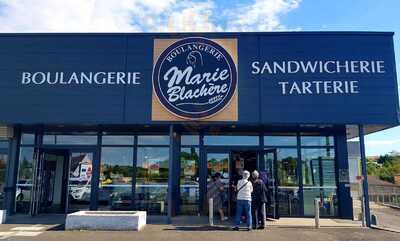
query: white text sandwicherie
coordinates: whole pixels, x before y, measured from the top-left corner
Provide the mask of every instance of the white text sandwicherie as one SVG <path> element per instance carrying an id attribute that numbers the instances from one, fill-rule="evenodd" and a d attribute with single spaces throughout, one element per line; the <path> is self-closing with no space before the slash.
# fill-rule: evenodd
<path id="1" fill-rule="evenodd" d="M 136 85 L 140 84 L 140 72 L 73 72 L 69 73 L 63 72 L 22 72 L 21 81 L 21 85 L 42 85 L 46 84 L 51 85 Z"/>
<path id="2" fill-rule="evenodd" d="M 376 60 L 347 60 L 343 61 L 335 60 L 328 60 L 324 61 L 320 60 L 310 61 L 291 61 L 256 61 L 252 62 L 251 67 L 251 74 L 286 74 L 309 73 L 325 73 L 329 74 L 352 73 L 362 73 L 360 74 L 377 73 L 381 74 L 385 73 L 384 61 Z"/>

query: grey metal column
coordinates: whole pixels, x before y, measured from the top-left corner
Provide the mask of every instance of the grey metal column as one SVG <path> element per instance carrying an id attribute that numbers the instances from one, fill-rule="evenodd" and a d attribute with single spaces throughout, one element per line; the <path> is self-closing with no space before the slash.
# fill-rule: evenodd
<path id="1" fill-rule="evenodd" d="M 368 182 L 367 178 L 366 159 L 365 151 L 364 132 L 364 126 L 360 124 L 359 126 L 358 124 L 359 134 L 360 146 L 361 164 L 363 180 L 363 191 L 364 199 L 365 215 L 366 223 L 367 227 L 371 227 L 370 210 L 369 203 Z"/>
<path id="2" fill-rule="evenodd" d="M 199 169 L 199 213 L 202 215 L 206 215 L 207 211 L 207 209 L 206 205 L 208 201 L 206 200 L 207 194 L 206 196 L 207 186 L 207 164 L 206 155 L 204 147 L 204 134 L 201 130 L 200 136 L 199 145 L 200 156 L 199 154 L 199 165 L 198 163 Z"/>
<path id="3" fill-rule="evenodd" d="M 7 211 L 7 215 L 11 215 L 15 213 L 15 202 L 16 188 L 18 172 L 19 162 L 19 153 L 20 131 L 20 127 L 14 127 L 14 137 L 10 139 L 9 150 L 9 157 L 7 167 L 7 176 L 5 192 L 5 207 Z"/>
<path id="4" fill-rule="evenodd" d="M 174 125 L 170 125 L 169 128 L 170 145 L 169 154 L 169 161 L 168 192 L 168 201 L 167 205 L 168 209 L 167 218 L 168 223 L 171 223 L 171 218 L 176 215 L 177 205 L 179 198 L 180 198 L 179 193 L 179 180 L 180 176 L 179 161 L 180 163 L 179 154 L 179 135 L 175 131 Z"/>
<path id="5" fill-rule="evenodd" d="M 95 149 L 95 151 L 92 162 L 93 167 L 92 170 L 91 186 L 90 205 L 90 210 L 97 210 L 98 208 L 99 184 L 101 160 L 101 156 L 102 136 L 102 132 L 98 130 L 97 137 L 97 145 Z"/>
<path id="6" fill-rule="evenodd" d="M 260 132 L 259 135 L 259 150 L 258 157 L 257 168 L 259 171 L 262 170 L 264 171 L 266 169 L 265 165 L 264 148 L 264 136 L 263 132 Z"/>
<path id="7" fill-rule="evenodd" d="M 298 195 L 300 202 L 298 213 L 300 216 L 304 216 L 304 193 L 303 195 L 304 189 L 303 178 L 302 165 L 302 161 L 301 142 L 301 135 L 300 131 L 298 131 L 296 132 L 297 144 L 297 156 L 298 154 L 297 161 L 297 166 L 298 180 L 299 188 Z"/>

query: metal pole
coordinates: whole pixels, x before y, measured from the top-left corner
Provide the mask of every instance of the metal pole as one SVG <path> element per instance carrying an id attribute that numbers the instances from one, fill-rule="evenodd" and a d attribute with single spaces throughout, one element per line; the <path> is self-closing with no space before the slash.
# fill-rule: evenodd
<path id="1" fill-rule="evenodd" d="M 360 146 L 361 162 L 363 181 L 363 195 L 364 199 L 365 215 L 366 223 L 367 227 L 371 227 L 370 210 L 369 204 L 368 183 L 367 177 L 366 158 L 365 150 L 364 133 L 364 128 L 362 124 L 358 125 L 359 133 Z"/>
<path id="2" fill-rule="evenodd" d="M 315 198 L 314 200 L 315 216 L 315 228 L 319 228 L 320 226 L 320 222 L 319 218 L 320 214 L 319 212 L 320 206 L 320 198 Z"/>
<path id="3" fill-rule="evenodd" d="M 209 201 L 209 225 L 212 226 L 214 225 L 213 220 L 213 216 L 214 212 L 213 207 L 213 198 L 210 198 Z"/>
<path id="4" fill-rule="evenodd" d="M 364 203 L 363 191 L 362 187 L 363 185 L 362 178 L 359 182 L 359 190 L 361 209 L 361 214 L 362 226 L 364 227 L 366 226 L 365 221 L 365 210 L 364 206 L 363 202 Z"/>

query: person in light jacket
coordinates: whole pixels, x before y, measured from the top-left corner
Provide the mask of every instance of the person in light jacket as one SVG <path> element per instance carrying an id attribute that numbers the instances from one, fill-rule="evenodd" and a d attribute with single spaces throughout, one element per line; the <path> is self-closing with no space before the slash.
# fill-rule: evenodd
<path id="1" fill-rule="evenodd" d="M 252 227 L 251 203 L 252 198 L 251 193 L 253 192 L 253 188 L 252 183 L 248 180 L 250 176 L 250 172 L 246 170 L 243 172 L 243 176 L 241 180 L 239 180 L 236 187 L 237 197 L 236 213 L 235 220 L 235 225 L 232 230 L 239 230 L 240 220 L 241 222 L 241 216 L 243 212 L 245 213 L 247 221 L 247 230 L 250 231 Z"/>

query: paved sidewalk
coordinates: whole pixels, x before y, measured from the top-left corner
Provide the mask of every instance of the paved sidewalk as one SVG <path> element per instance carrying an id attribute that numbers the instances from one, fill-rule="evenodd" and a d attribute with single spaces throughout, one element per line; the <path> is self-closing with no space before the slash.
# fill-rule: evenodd
<path id="1" fill-rule="evenodd" d="M 129 241 L 143 241 L 147 240 L 156 241 L 239 241 L 247 240 L 258 241 L 264 241 L 268 240 L 275 241 L 310 241 L 314 240 L 335 241 L 395 241 L 400 240 L 400 234 L 396 233 L 372 229 L 348 227 L 346 228 L 325 228 L 315 229 L 311 227 L 296 228 L 290 227 L 269 227 L 265 230 L 255 230 L 250 232 L 244 231 L 232 231 L 227 227 L 188 226 L 160 225 L 147 225 L 144 230 L 140 232 L 126 231 L 66 231 L 59 229 L 53 225 L 23 225 L 7 224 L 5 225 L 0 225 L 0 239 L 32 241 L 85 241 L 89 240 L 102 241 Z"/>
<path id="2" fill-rule="evenodd" d="M 274 220 L 268 221 L 268 226 L 279 227 L 314 227 L 315 225 L 315 219 L 311 218 L 281 218 L 278 220 Z M 329 219 L 321 218 L 320 221 L 320 227 L 333 227 L 337 228 L 352 227 L 362 227 L 362 223 L 358 221 L 347 220 L 341 219 Z"/>
<path id="3" fill-rule="evenodd" d="M 376 215 L 378 223 L 377 224 L 378 227 L 393 229 L 394 229 L 400 232 L 400 210 L 398 209 L 383 206 L 379 205 L 371 205 L 371 214 L 372 214 Z"/>

